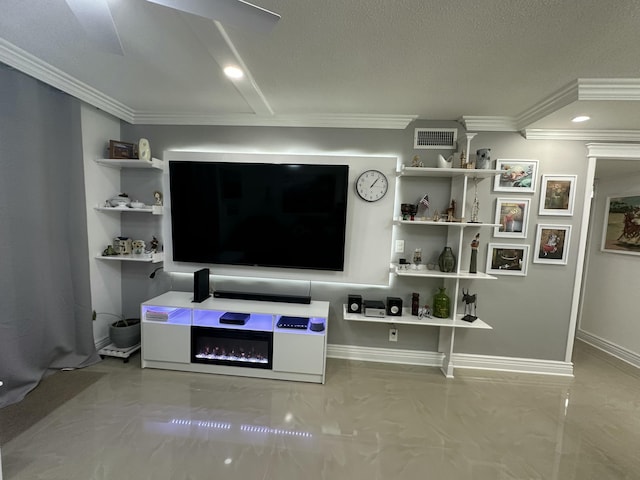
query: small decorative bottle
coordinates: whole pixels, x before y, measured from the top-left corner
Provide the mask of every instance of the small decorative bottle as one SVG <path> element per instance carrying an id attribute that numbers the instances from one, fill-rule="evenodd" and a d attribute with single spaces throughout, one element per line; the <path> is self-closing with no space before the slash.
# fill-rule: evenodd
<path id="1" fill-rule="evenodd" d="M 433 304 L 433 316 L 440 318 L 448 318 L 450 313 L 450 299 L 446 293 L 445 287 L 439 287 L 439 292 L 434 295 Z"/>
<path id="2" fill-rule="evenodd" d="M 417 293 L 412 293 L 412 300 L 411 311 L 412 315 L 417 316 L 418 316 L 419 312 L 419 294 Z"/>
<path id="3" fill-rule="evenodd" d="M 413 259 L 413 263 L 417 265 L 422 263 L 422 248 L 417 248 L 414 250 Z"/>
<path id="4" fill-rule="evenodd" d="M 438 264 L 441 272 L 453 272 L 456 267 L 456 258 L 451 248 L 447 246 L 443 250 L 438 259 Z"/>

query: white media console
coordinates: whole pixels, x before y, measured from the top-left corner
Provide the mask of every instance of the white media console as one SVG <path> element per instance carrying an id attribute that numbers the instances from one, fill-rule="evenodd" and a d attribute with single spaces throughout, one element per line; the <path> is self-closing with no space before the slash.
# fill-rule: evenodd
<path id="1" fill-rule="evenodd" d="M 195 372 L 324 383 L 326 356 L 329 302 L 313 301 L 309 304 L 301 304 L 261 301 L 209 298 L 200 303 L 193 303 L 193 293 L 171 291 L 141 303 L 142 368 L 155 368 Z"/>

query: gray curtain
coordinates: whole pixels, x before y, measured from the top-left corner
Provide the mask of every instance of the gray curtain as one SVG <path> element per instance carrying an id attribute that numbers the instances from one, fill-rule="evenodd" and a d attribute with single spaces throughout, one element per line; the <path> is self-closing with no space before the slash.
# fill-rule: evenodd
<path id="1" fill-rule="evenodd" d="M 80 104 L 78 100 L 0 63 L 0 378 L 5 384 L 0 389 L 0 408 L 19 401 L 45 376 L 63 368 L 79 368 L 98 362 L 92 331 L 91 306 L 80 114 Z"/>

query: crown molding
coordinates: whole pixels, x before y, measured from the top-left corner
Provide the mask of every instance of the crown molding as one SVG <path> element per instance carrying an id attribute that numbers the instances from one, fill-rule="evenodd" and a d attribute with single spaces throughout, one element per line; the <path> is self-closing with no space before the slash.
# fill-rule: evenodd
<path id="1" fill-rule="evenodd" d="M 204 125 L 296 127 L 347 128 L 400 129 L 404 129 L 418 116 L 408 115 L 320 114 L 277 115 L 233 114 L 213 115 L 197 114 L 157 113 L 150 112 L 146 113 L 135 113 L 133 123 L 138 124 L 169 125 Z"/>
<path id="2" fill-rule="evenodd" d="M 640 78 L 633 78 L 629 79 L 578 79 L 578 92 L 579 100 L 604 101 L 640 101 Z"/>
<path id="3" fill-rule="evenodd" d="M 58 89 L 66 93 L 129 123 L 133 121 L 134 115 L 133 110 L 128 107 L 58 69 L 10 43 L 0 38 L 0 61 L 42 82 Z"/>
<path id="4" fill-rule="evenodd" d="M 283 127 L 344 128 L 405 129 L 412 122 L 417 119 L 418 115 L 317 114 L 271 115 L 268 103 L 260 109 L 261 113 L 207 115 L 191 113 L 138 112 L 30 54 L 5 40 L 0 38 L 0 62 L 18 70 L 130 124 L 176 125 L 274 126 Z M 621 131 L 609 131 L 587 130 L 583 131 L 561 130 L 526 129 L 526 126 L 577 100 L 606 100 L 640 101 L 640 79 L 579 79 L 568 84 L 515 118 L 506 116 L 463 116 L 457 121 L 468 131 L 521 132 L 526 139 L 536 139 L 610 141 L 640 141 L 640 131 L 629 130 Z M 259 104 L 265 98 L 256 98 L 253 104 Z M 254 94 L 260 97 L 261 92 Z"/>
<path id="5" fill-rule="evenodd" d="M 533 123 L 553 113 L 559 109 L 579 100 L 579 85 L 578 81 L 573 81 L 552 94 L 517 116 L 516 120 L 517 130 L 522 130 Z"/>
<path id="6" fill-rule="evenodd" d="M 179 125 L 207 125 L 306 127 L 345 128 L 405 129 L 418 115 L 387 115 L 341 114 L 260 115 L 250 114 L 208 115 L 189 113 L 138 112 L 117 101 L 10 43 L 0 38 L 0 61 L 18 70 L 114 116 L 130 124 Z"/>
<path id="7" fill-rule="evenodd" d="M 621 144 L 599 143 L 587 143 L 588 157 L 621 159 L 630 159 L 635 160 L 640 158 L 640 144 Z"/>
<path id="8" fill-rule="evenodd" d="M 514 119 L 512 117 L 500 116 L 462 116 L 458 121 L 468 131 L 475 131 L 473 132 L 486 131 L 515 132 L 519 130 Z"/>
<path id="9" fill-rule="evenodd" d="M 516 120 L 518 130 L 524 130 L 527 126 L 576 101 L 640 101 L 640 78 L 631 78 L 629 79 L 578 79 L 566 85 L 519 115 Z"/>
<path id="10" fill-rule="evenodd" d="M 526 140 L 567 140 L 590 141 L 635 142 L 640 142 L 640 130 L 575 130 L 525 129 L 521 132 Z"/>

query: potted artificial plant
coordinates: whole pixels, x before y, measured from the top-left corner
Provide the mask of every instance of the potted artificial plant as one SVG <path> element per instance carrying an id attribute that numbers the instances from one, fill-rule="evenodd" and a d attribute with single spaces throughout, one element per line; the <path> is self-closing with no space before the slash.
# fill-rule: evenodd
<path id="1" fill-rule="evenodd" d="M 109 313 L 104 313 L 104 315 L 110 315 L 119 319 L 109 325 L 109 338 L 116 348 L 127 348 L 132 347 L 140 343 L 141 339 L 141 324 L 139 318 L 127 318 L 123 315 L 117 315 Z M 95 320 L 98 314 L 94 312 L 93 319 Z"/>
<path id="2" fill-rule="evenodd" d="M 109 334 L 111 342 L 118 348 L 127 348 L 132 347 L 140 343 L 141 339 L 140 318 L 125 318 L 124 316 L 119 320 L 112 323 L 109 328 Z"/>

